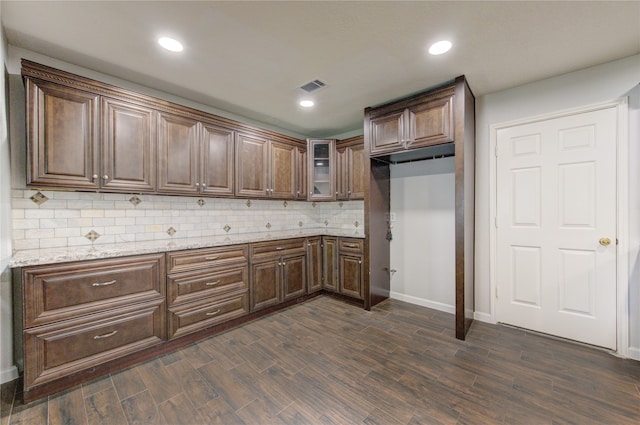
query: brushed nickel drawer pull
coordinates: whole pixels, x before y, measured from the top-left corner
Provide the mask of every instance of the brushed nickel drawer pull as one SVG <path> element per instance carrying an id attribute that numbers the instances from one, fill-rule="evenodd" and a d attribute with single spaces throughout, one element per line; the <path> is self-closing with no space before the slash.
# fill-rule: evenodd
<path id="1" fill-rule="evenodd" d="M 107 338 L 115 335 L 118 331 L 116 330 L 113 331 L 105 334 L 93 336 L 94 341 L 95 340 Z"/>
<path id="2" fill-rule="evenodd" d="M 210 282 L 208 282 L 204 285 L 209 286 L 214 286 L 219 284 L 220 282 L 220 280 L 216 280 L 218 281 Z"/>
<path id="3" fill-rule="evenodd" d="M 346 247 L 356 248 L 359 246 L 356 244 L 345 244 Z"/>
<path id="4" fill-rule="evenodd" d="M 283 247 L 276 247 L 276 250 L 282 250 L 285 248 Z"/>
<path id="5" fill-rule="evenodd" d="M 219 258 L 219 256 L 208 256 L 204 258 L 205 260 L 210 261 L 215 260 Z"/>
<path id="6" fill-rule="evenodd" d="M 118 280 L 114 280 L 106 282 L 102 282 L 98 283 L 98 282 L 92 284 L 93 287 L 96 287 L 107 286 L 115 284 L 117 281 Z"/>
<path id="7" fill-rule="evenodd" d="M 219 309 L 213 312 L 209 312 L 205 314 L 208 316 L 214 316 L 220 313 L 221 310 Z"/>

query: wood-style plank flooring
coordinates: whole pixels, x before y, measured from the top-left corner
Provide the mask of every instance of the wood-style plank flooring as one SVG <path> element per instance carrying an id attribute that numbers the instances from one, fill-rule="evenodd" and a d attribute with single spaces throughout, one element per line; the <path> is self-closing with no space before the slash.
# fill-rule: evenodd
<path id="1" fill-rule="evenodd" d="M 475 322 L 465 342 L 454 339 L 454 319 L 452 315 L 389 299 L 369 312 L 330 297 L 322 296 L 153 360 L 25 406 L 15 400 L 15 383 L 2 385 L 2 413 L 0 425 L 81 424 L 389 424 L 640 424 L 640 362 L 620 359 L 602 351 L 502 326 Z"/>

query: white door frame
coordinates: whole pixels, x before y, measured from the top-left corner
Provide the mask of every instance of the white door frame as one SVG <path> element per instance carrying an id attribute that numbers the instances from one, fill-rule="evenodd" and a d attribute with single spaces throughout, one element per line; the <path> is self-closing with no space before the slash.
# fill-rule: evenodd
<path id="1" fill-rule="evenodd" d="M 616 237 L 618 242 L 616 255 L 617 293 L 617 354 L 624 357 L 629 357 L 629 278 L 628 259 L 629 227 L 629 165 L 628 152 L 629 148 L 628 131 L 628 97 L 623 97 L 615 100 L 512 121 L 490 125 L 490 220 L 488 224 L 490 229 L 490 314 L 492 323 L 496 323 L 496 295 L 497 285 L 496 281 L 497 241 L 496 219 L 497 215 L 497 162 L 496 151 L 498 130 L 510 127 L 574 115 L 603 109 L 616 108 L 618 121 L 617 156 L 616 162 L 617 172 L 617 222 Z"/>

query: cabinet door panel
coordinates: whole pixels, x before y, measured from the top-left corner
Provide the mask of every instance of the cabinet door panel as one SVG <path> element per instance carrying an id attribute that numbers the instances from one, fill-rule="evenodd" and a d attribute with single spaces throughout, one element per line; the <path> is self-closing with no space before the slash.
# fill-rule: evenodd
<path id="1" fill-rule="evenodd" d="M 309 175 L 308 184 L 308 200 L 336 200 L 336 194 L 335 139 L 308 139 L 308 149 L 307 153 L 308 157 L 308 171 Z"/>
<path id="2" fill-rule="evenodd" d="M 270 169 L 271 175 L 270 196 L 274 198 L 287 199 L 296 199 L 296 167 L 295 146 L 285 144 L 277 142 L 271 142 L 270 154 L 271 158 Z"/>
<path id="3" fill-rule="evenodd" d="M 158 344 L 165 339 L 165 306 L 163 300 L 141 304 L 137 304 L 135 308 L 120 309 L 100 315 L 95 315 L 25 330 L 24 335 L 24 351 L 25 359 L 24 384 L 26 388 L 54 380 Z"/>
<path id="4" fill-rule="evenodd" d="M 153 110 L 104 97 L 102 101 L 103 123 L 102 154 L 102 171 L 100 176 L 103 188 L 141 192 L 155 191 L 156 182 L 156 142 L 155 115 Z"/>
<path id="5" fill-rule="evenodd" d="M 307 275 L 306 270 L 306 254 L 288 257 L 283 257 L 282 261 L 283 279 L 283 283 L 284 301 L 298 297 L 306 294 L 306 279 Z"/>
<path id="6" fill-rule="evenodd" d="M 297 149 L 297 191 L 296 195 L 297 199 L 306 200 L 307 198 L 308 172 L 307 169 L 307 153 L 306 149 L 298 148 Z"/>
<path id="7" fill-rule="evenodd" d="M 236 196 L 264 197 L 268 197 L 267 187 L 268 177 L 268 140 L 252 137 L 247 135 L 239 134 L 236 141 Z"/>
<path id="8" fill-rule="evenodd" d="M 181 273 L 168 276 L 167 281 L 168 303 L 169 307 L 180 304 L 196 301 L 203 298 L 230 292 L 242 290 L 247 290 L 249 285 L 248 278 L 248 265 L 244 264 L 229 268 L 214 268 Z"/>
<path id="9" fill-rule="evenodd" d="M 234 131 L 203 124 L 202 146 L 201 150 L 202 164 L 201 168 L 202 172 L 201 181 L 203 194 L 220 195 L 232 196 L 234 188 Z"/>
<path id="10" fill-rule="evenodd" d="M 197 122 L 188 118 L 166 114 L 160 114 L 158 139 L 159 151 L 159 173 L 158 191 L 172 193 L 199 193 L 196 185 L 198 173 L 197 167 L 198 145 Z"/>
<path id="11" fill-rule="evenodd" d="M 339 263 L 340 277 L 339 281 L 340 287 L 340 293 L 354 298 L 363 299 L 362 286 L 362 257 L 358 255 L 354 255 L 340 254 L 339 259 Z"/>
<path id="12" fill-rule="evenodd" d="M 197 302 L 188 303 L 181 306 L 169 309 L 168 314 L 168 338 L 173 339 L 221 323 L 243 316 L 249 313 L 249 308 L 247 300 L 248 296 L 247 291 L 229 294 L 223 297 L 206 298 Z"/>
<path id="13" fill-rule="evenodd" d="M 364 152 L 364 146 L 356 146 L 347 148 L 347 153 L 348 157 L 347 162 L 348 174 L 347 195 L 350 200 L 359 199 L 364 199 L 365 183 L 369 181 L 364 176 L 368 176 L 368 168 L 364 166 L 366 160 Z"/>
<path id="14" fill-rule="evenodd" d="M 324 289 L 335 292 L 339 290 L 338 283 L 338 242 L 337 238 L 327 237 L 323 237 L 323 270 L 324 280 L 323 285 Z"/>
<path id="15" fill-rule="evenodd" d="M 350 170 L 348 166 L 348 148 L 337 148 L 336 151 L 336 200 L 344 200 L 348 199 L 348 187 Z"/>
<path id="16" fill-rule="evenodd" d="M 322 275 L 323 271 L 322 266 L 322 246 L 320 237 L 316 237 L 308 239 L 307 258 L 307 281 L 308 293 L 316 292 L 322 289 Z"/>
<path id="17" fill-rule="evenodd" d="M 407 148 L 416 148 L 451 142 L 454 140 L 453 113 L 452 109 L 453 107 L 452 97 L 445 97 L 447 98 L 434 100 L 418 107 L 411 108 L 409 112 L 411 140 L 407 143 Z"/>
<path id="18" fill-rule="evenodd" d="M 164 254 L 151 254 L 142 256 L 87 261 L 64 264 L 28 267 L 23 270 L 23 289 L 26 299 L 32 300 L 24 306 L 24 320 L 26 328 L 72 318 L 82 314 L 90 314 L 133 303 L 153 299 L 165 298 L 165 277 Z"/>
<path id="19" fill-rule="evenodd" d="M 404 124 L 405 120 L 403 111 L 400 111 L 375 118 L 371 118 L 370 123 L 370 147 L 372 155 L 385 153 L 402 150 L 404 149 L 404 132 L 405 134 Z"/>
<path id="20" fill-rule="evenodd" d="M 280 290 L 281 268 L 279 259 L 276 259 L 256 264 L 252 264 L 251 269 L 251 311 L 253 312 L 270 306 L 277 305 L 280 301 L 281 297 Z"/>
<path id="21" fill-rule="evenodd" d="M 28 109 L 27 119 L 29 171 L 27 175 L 27 185 L 37 185 L 97 189 L 99 185 L 99 179 L 93 177 L 99 170 L 98 162 L 99 152 L 98 146 L 99 138 L 99 110 L 98 95 L 46 82 L 35 82 L 30 79 L 26 81 Z"/>

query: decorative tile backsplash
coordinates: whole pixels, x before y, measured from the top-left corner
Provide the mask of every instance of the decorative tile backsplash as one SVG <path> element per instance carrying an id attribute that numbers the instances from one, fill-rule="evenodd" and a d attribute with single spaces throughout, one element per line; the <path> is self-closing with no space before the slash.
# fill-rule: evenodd
<path id="1" fill-rule="evenodd" d="M 342 229 L 355 229 L 364 222 L 364 201 L 332 202 L 319 202 L 255 200 L 185 197 L 150 195 L 112 194 L 24 190 L 14 190 L 12 200 L 13 250 L 80 246 L 189 237 L 202 237 L 218 235 L 328 227 Z M 44 202 L 35 202 L 34 198 L 40 200 L 45 197 Z"/>

